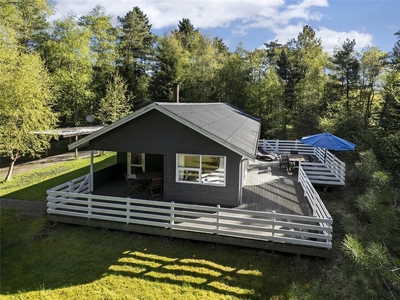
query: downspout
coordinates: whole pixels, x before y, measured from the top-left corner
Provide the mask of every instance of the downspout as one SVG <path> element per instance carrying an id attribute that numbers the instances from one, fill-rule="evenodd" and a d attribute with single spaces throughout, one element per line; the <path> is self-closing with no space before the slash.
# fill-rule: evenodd
<path id="1" fill-rule="evenodd" d="M 238 201 L 239 205 L 241 205 L 243 201 L 242 202 L 243 192 L 243 187 L 245 175 L 243 172 L 245 172 L 243 169 L 243 164 L 245 160 L 248 160 L 248 158 L 242 157 L 239 166 L 239 182 Z"/>

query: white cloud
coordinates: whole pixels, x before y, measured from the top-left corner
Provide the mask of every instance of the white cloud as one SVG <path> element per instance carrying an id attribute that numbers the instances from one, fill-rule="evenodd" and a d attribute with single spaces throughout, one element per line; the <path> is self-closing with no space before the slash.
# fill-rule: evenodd
<path id="1" fill-rule="evenodd" d="M 324 49 L 329 52 L 333 52 L 335 47 L 340 47 L 346 39 L 353 40 L 353 38 L 356 42 L 355 49 L 358 51 L 367 46 L 371 46 L 373 39 L 372 35 L 368 33 L 363 33 L 352 30 L 347 32 L 336 31 L 324 27 L 320 27 L 316 32 L 317 36 L 321 38 Z"/>
<path id="2" fill-rule="evenodd" d="M 265 29 L 271 33 L 282 43 L 297 37 L 305 22 L 317 24 L 321 24 L 323 19 L 328 19 L 317 9 L 329 7 L 328 0 L 299 0 L 298 2 L 281 0 L 138 0 L 134 1 L 122 0 L 57 0 L 56 5 L 56 14 L 53 19 L 59 18 L 72 10 L 78 17 L 87 14 L 98 4 L 105 7 L 106 13 L 112 15 L 115 21 L 117 16 L 123 17 L 137 5 L 146 14 L 153 29 L 170 30 L 177 27 L 179 21 L 187 17 L 195 27 L 207 30 L 219 27 L 229 28 L 232 34 L 245 36 L 253 29 Z M 322 40 L 324 48 L 328 51 L 332 51 L 334 47 L 339 45 L 347 38 L 356 40 L 358 50 L 372 43 L 372 35 L 355 31 L 341 32 L 317 25 L 314 29 L 319 28 L 316 33 Z"/>

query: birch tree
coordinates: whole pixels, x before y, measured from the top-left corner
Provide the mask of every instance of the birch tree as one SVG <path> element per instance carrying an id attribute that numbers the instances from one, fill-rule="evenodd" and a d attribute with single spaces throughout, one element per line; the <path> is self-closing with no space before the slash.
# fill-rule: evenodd
<path id="1" fill-rule="evenodd" d="M 0 49 L 0 152 L 7 154 L 10 159 L 10 165 L 5 180 L 11 179 L 14 165 L 17 159 L 22 156 L 29 155 L 35 157 L 49 147 L 49 140 L 50 136 L 38 133 L 52 128 L 56 122 L 56 117 L 52 111 L 51 104 L 52 96 L 49 77 L 38 54 L 29 54 L 19 51 L 17 46 L 13 47 L 8 45 L 1 44 Z"/>

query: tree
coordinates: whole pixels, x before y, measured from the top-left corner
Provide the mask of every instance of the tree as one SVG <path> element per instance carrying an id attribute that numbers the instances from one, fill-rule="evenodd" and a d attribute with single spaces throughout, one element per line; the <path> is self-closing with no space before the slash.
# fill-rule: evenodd
<path id="1" fill-rule="evenodd" d="M 195 37 L 199 32 L 198 28 L 195 30 L 193 25 L 192 24 L 189 19 L 183 18 L 181 22 L 180 20 L 178 24 L 178 29 L 173 30 L 172 33 L 180 40 L 181 44 L 185 49 L 190 50 L 192 42 Z"/>
<path id="2" fill-rule="evenodd" d="M 332 70 L 328 73 L 329 78 L 326 85 L 325 100 L 324 106 L 326 111 L 321 122 L 321 127 L 332 132 L 345 138 L 354 139 L 354 137 L 361 136 L 364 127 L 363 111 L 360 106 L 359 96 L 360 76 L 360 63 L 358 57 L 358 53 L 355 52 L 354 48 L 356 44 L 355 40 L 351 40 L 347 39 L 340 47 L 336 47 L 330 61 L 329 69 Z"/>
<path id="3" fill-rule="evenodd" d="M 400 72 L 400 30 L 395 33 L 398 39 L 393 48 L 391 53 L 390 54 L 390 62 L 392 66 L 393 69 L 399 72 Z"/>
<path id="4" fill-rule="evenodd" d="M 218 77 L 220 81 L 219 88 L 221 97 L 221 101 L 230 103 L 235 106 L 241 109 L 245 109 L 246 101 L 246 87 L 248 83 L 249 77 L 249 72 L 248 67 L 246 63 L 246 57 L 250 54 L 243 47 L 239 46 L 233 54 L 227 56 L 224 62 L 218 72 Z"/>
<path id="5" fill-rule="evenodd" d="M 33 50 L 39 46 L 43 41 L 44 32 L 49 26 L 47 19 L 52 14 L 52 11 L 47 0 L 20 0 L 16 1 L 0 0 L 0 21 L 5 27 L 13 30 L 19 46 L 26 52 Z"/>
<path id="6" fill-rule="evenodd" d="M 376 47 L 367 47 L 363 52 L 360 60 L 360 64 L 359 103 L 358 108 L 363 112 L 364 130 L 370 125 L 370 121 L 373 114 L 378 114 L 378 108 L 376 102 L 378 101 L 377 97 L 376 97 L 379 90 L 379 81 L 380 77 L 385 69 L 384 69 L 386 62 L 387 54 Z"/>
<path id="7" fill-rule="evenodd" d="M 280 133 L 281 129 L 283 113 L 283 103 L 281 100 L 283 93 L 283 87 L 281 83 L 274 67 L 268 64 L 268 55 L 267 51 L 258 49 L 260 50 L 255 50 L 248 56 L 247 63 L 247 69 L 249 70 L 248 79 L 246 83 L 245 110 L 257 117 L 261 120 L 262 130 L 261 135 L 264 137 L 270 137 Z"/>
<path id="8" fill-rule="evenodd" d="M 151 32 L 151 26 L 147 17 L 140 9 L 139 7 L 134 7 L 132 11 L 128 12 L 123 18 L 118 17 L 121 29 L 118 46 L 120 59 L 119 60 L 119 72 L 126 81 L 128 85 L 129 92 L 133 94 L 138 102 L 140 103 L 134 104 L 134 110 L 144 104 L 148 99 L 147 91 L 150 77 L 149 74 L 151 67 L 150 63 L 153 58 L 154 51 L 153 44 L 155 40 L 155 36 Z"/>
<path id="9" fill-rule="evenodd" d="M 174 33 L 168 36 L 166 35 L 158 39 L 158 43 L 156 49 L 155 61 L 153 65 L 153 73 L 150 84 L 150 93 L 152 101 L 172 101 L 172 87 L 174 82 L 181 82 L 183 71 L 183 65 L 187 64 L 189 57 L 189 52 L 183 48 L 179 40 Z"/>
<path id="10" fill-rule="evenodd" d="M 323 51 L 321 39 L 316 37 L 315 31 L 311 27 L 306 25 L 295 41 L 295 46 L 293 50 L 293 64 L 298 66 L 298 72 L 303 77 L 299 80 L 294 88 L 295 104 L 295 108 L 293 111 L 292 120 L 295 137 L 299 137 L 316 133 L 319 129 L 319 123 L 322 112 L 322 101 L 324 93 L 324 89 L 326 81 L 325 68 L 328 62 L 327 54 Z"/>
<path id="11" fill-rule="evenodd" d="M 59 117 L 63 126 L 78 126 L 85 122 L 85 118 L 91 111 L 91 106 L 93 97 L 93 93 L 91 87 L 93 77 L 92 58 L 93 58 L 90 47 L 90 31 L 86 28 L 78 25 L 75 16 L 70 15 L 61 20 L 56 20 L 53 25 L 49 38 L 45 45 L 43 54 L 46 59 L 46 63 L 58 92 L 57 95 L 56 109 L 59 113 Z"/>
<path id="12" fill-rule="evenodd" d="M 128 103 L 130 102 L 130 98 L 127 94 L 127 87 L 125 83 L 120 75 L 116 74 L 113 79 L 113 83 L 111 79 L 107 85 L 105 97 L 100 100 L 98 112 L 96 113 L 96 117 L 104 124 L 110 124 L 126 116 L 131 113 Z"/>
<path id="13" fill-rule="evenodd" d="M 104 8 L 98 5 L 87 15 L 80 18 L 78 24 L 88 29 L 90 33 L 90 41 L 91 59 L 93 71 L 93 79 L 91 85 L 91 89 L 94 93 L 93 102 L 91 105 L 91 112 L 96 114 L 97 107 L 99 102 L 106 94 L 106 88 L 109 82 L 116 73 L 116 62 L 118 58 L 117 43 L 117 39 L 119 32 L 118 28 L 113 27 L 112 22 L 112 17 L 106 14 Z"/>
<path id="14" fill-rule="evenodd" d="M 20 51 L 17 45 L 5 45 L 0 43 L 0 152 L 5 152 L 10 158 L 10 164 L 6 179 L 7 180 L 11 179 L 13 168 L 17 159 L 24 155 L 38 156 L 43 151 L 49 147 L 49 136 L 39 133 L 51 129 L 56 123 L 56 117 L 52 110 L 52 96 L 50 79 L 47 72 L 44 67 L 39 55 L 32 53 L 25 53 Z"/>
<path id="15" fill-rule="evenodd" d="M 356 44 L 355 40 L 346 39 L 346 41 L 342 44 L 341 48 L 335 48 L 331 61 L 333 64 L 333 70 L 335 73 L 335 77 L 338 81 L 342 89 L 342 97 L 344 95 L 346 99 L 346 105 L 347 109 L 350 109 L 349 98 L 350 100 L 350 92 L 354 86 L 357 82 L 359 77 L 359 70 L 360 64 L 356 56 L 354 48 Z"/>

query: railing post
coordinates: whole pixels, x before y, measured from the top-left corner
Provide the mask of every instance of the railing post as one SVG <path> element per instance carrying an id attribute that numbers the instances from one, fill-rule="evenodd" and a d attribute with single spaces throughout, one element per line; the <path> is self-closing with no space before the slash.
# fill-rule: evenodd
<path id="1" fill-rule="evenodd" d="M 127 200 L 128 198 L 126 205 L 127 206 L 126 210 L 127 214 L 126 217 L 127 221 L 126 224 L 129 224 L 130 215 L 129 217 L 130 209 L 131 201 L 130 203 L 130 198 L 128 195 Z"/>
<path id="2" fill-rule="evenodd" d="M 92 210 L 92 197 L 88 197 L 88 219 L 90 219 L 90 215 L 92 214 L 91 208 Z"/>
<path id="3" fill-rule="evenodd" d="M 275 228 L 275 223 L 276 219 L 274 216 L 272 219 L 273 223 L 272 227 L 273 231 Z M 275 234 L 275 233 L 276 232 L 272 231 L 272 236 L 276 235 Z M 277 211 L 272 211 L 273 214 L 277 213 L 275 212 Z"/>
<path id="4" fill-rule="evenodd" d="M 74 193 L 74 183 L 75 182 L 71 181 L 69 183 L 69 193 Z"/>
<path id="5" fill-rule="evenodd" d="M 275 151 L 276 153 L 280 153 L 279 150 L 279 139 L 277 139 L 276 142 L 275 147 Z"/>
<path id="6" fill-rule="evenodd" d="M 219 226 L 220 228 L 219 224 L 220 218 L 219 219 L 220 215 L 220 205 L 217 205 L 217 215 L 216 219 L 217 223 L 216 230 L 217 231 L 216 234 L 219 235 Z"/>
<path id="7" fill-rule="evenodd" d="M 173 221 L 174 217 L 174 201 L 171 201 L 171 209 L 170 218 L 171 216 L 170 224 L 173 225 L 174 225 L 174 219 Z M 171 229 L 173 229 L 171 225 L 170 228 Z"/>

